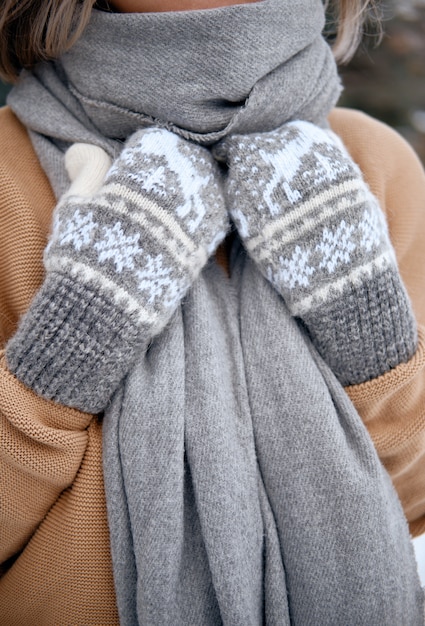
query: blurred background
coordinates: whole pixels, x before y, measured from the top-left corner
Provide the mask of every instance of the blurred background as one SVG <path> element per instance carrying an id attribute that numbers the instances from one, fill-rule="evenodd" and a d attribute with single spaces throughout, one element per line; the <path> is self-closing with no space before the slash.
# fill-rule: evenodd
<path id="1" fill-rule="evenodd" d="M 345 89 L 341 102 L 342 106 L 349 106 L 363 110 L 393 126 L 410 142 L 425 164 L 425 0 L 384 0 L 380 3 L 384 35 L 380 45 L 376 46 L 376 39 L 371 35 L 365 37 L 359 51 L 349 65 L 340 69 Z"/>
<path id="2" fill-rule="evenodd" d="M 381 0 L 380 4 L 384 34 L 380 45 L 376 47 L 376 40 L 372 32 L 365 36 L 358 52 L 349 65 L 341 69 L 345 90 L 341 100 L 342 105 L 360 109 L 385 122 L 392 126 L 408 140 L 425 164 L 425 0 Z M 425 534 L 414 542 L 422 581 L 425 586 Z M 9 87 L 0 82 L 0 104 L 3 104 Z"/>
<path id="3" fill-rule="evenodd" d="M 0 84 L 0 105 L 3 105 L 5 101 L 5 98 L 9 89 L 9 86 L 4 84 L 1 81 Z"/>

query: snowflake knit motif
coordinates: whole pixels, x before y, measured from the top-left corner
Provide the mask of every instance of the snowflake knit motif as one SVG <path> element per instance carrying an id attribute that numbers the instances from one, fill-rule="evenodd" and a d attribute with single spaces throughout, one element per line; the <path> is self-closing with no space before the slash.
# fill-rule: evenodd
<path id="1" fill-rule="evenodd" d="M 271 267 L 268 268 L 268 272 L 267 279 L 278 287 L 284 286 L 289 289 L 293 289 L 298 285 L 306 288 L 309 284 L 309 277 L 313 275 L 316 270 L 311 266 L 307 264 L 312 251 L 308 249 L 303 249 L 299 246 L 296 246 L 291 258 L 279 257 L 280 268 L 274 273 Z"/>
<path id="2" fill-rule="evenodd" d="M 60 245 L 71 244 L 78 252 L 84 246 L 86 246 L 90 244 L 92 240 L 94 231 L 97 227 L 97 223 L 93 221 L 93 214 L 91 211 L 85 215 L 81 214 L 80 210 L 77 209 L 72 217 L 62 223 L 58 220 L 57 226 L 55 225 L 57 240 Z"/>
<path id="3" fill-rule="evenodd" d="M 379 207 L 374 211 L 368 210 L 366 209 L 363 214 L 363 218 L 359 223 L 358 227 L 362 234 L 360 242 L 363 247 L 369 252 L 374 248 L 379 246 L 381 240 L 382 230 L 387 227 L 380 218 L 378 211 L 380 211 Z"/>
<path id="4" fill-rule="evenodd" d="M 351 239 L 355 227 L 351 225 L 347 225 L 343 219 L 334 231 L 328 228 L 324 228 L 322 236 L 322 241 L 316 246 L 316 250 L 318 250 L 323 254 L 323 258 L 320 264 L 320 268 L 326 268 L 329 274 L 333 273 L 338 264 L 343 263 L 349 264 L 351 255 L 356 246 Z"/>
<path id="5" fill-rule="evenodd" d="M 98 260 L 100 263 L 110 259 L 114 262 L 118 273 L 121 273 L 124 268 L 134 269 L 134 257 L 144 251 L 138 244 L 140 237 L 139 233 L 132 235 L 126 236 L 122 228 L 121 222 L 117 222 L 113 227 L 102 227 L 104 232 L 104 239 L 96 243 L 94 247 L 98 252 Z"/>
<path id="6" fill-rule="evenodd" d="M 157 298 L 162 298 L 165 293 L 170 290 L 173 280 L 169 277 L 172 271 L 171 268 L 165 267 L 163 265 L 163 254 L 159 254 L 154 257 L 150 255 L 147 255 L 145 268 L 136 272 L 137 277 L 139 281 L 138 286 L 139 290 L 148 293 L 147 304 L 154 304 Z"/>

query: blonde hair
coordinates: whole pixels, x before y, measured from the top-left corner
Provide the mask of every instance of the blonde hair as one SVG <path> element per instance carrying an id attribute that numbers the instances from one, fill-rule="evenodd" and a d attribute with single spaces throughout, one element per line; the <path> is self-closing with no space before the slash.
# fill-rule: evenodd
<path id="1" fill-rule="evenodd" d="M 57 58 L 74 44 L 85 28 L 96 0 L 1 0 L 0 17 L 0 77 L 10 82 L 15 82 L 22 68 L 32 69 L 39 61 Z M 332 21 L 335 25 L 336 36 L 333 46 L 335 56 L 338 62 L 346 62 L 354 54 L 360 39 L 365 16 L 368 10 L 375 5 L 375 0 L 323 0 L 332 17 Z"/>
<path id="2" fill-rule="evenodd" d="M 362 37 L 364 24 L 367 19 L 374 23 L 374 27 L 379 40 L 382 34 L 378 13 L 378 9 L 376 0 L 325 0 L 325 6 L 329 14 L 330 20 L 336 34 L 333 44 L 333 53 L 338 63 L 347 63 L 352 57 L 356 51 Z"/>

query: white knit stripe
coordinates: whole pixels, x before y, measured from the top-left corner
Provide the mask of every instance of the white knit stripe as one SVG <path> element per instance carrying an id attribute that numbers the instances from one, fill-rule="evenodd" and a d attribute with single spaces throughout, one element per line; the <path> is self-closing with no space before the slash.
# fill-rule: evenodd
<path id="1" fill-rule="evenodd" d="M 334 297 L 343 291 L 345 286 L 349 283 L 354 286 L 360 285 L 364 278 L 370 278 L 374 271 L 382 271 L 392 266 L 396 269 L 396 263 L 395 256 L 391 250 L 387 250 L 379 256 L 367 263 L 355 268 L 349 274 L 342 276 L 339 280 L 330 281 L 325 284 L 321 283 L 321 286 L 311 294 L 299 301 L 291 304 L 291 311 L 295 317 L 308 313 L 330 300 L 330 296 Z"/>
<path id="2" fill-rule="evenodd" d="M 157 320 L 155 311 L 147 311 L 141 304 L 140 300 L 136 299 L 126 290 L 97 270 L 70 257 L 52 256 L 47 259 L 45 263 L 46 269 L 53 272 L 64 272 L 91 285 L 95 284 L 97 288 L 105 292 L 113 299 L 115 303 L 123 307 L 125 312 L 133 316 L 136 311 L 137 315 L 133 319 L 139 324 L 154 329 Z"/>
<path id="3" fill-rule="evenodd" d="M 178 221 L 174 219 L 172 215 L 164 210 L 157 204 L 122 185 L 112 183 L 103 187 L 104 193 L 110 193 L 117 194 L 122 201 L 114 203 L 100 198 L 96 198 L 96 206 L 103 207 L 119 215 L 125 216 L 126 219 L 138 225 L 148 229 L 149 233 L 159 242 L 162 248 L 166 247 L 177 263 L 185 265 L 185 258 L 189 254 L 197 254 L 198 250 L 193 242 L 182 229 Z M 135 204 L 138 208 L 142 209 L 143 213 L 129 212 L 126 203 L 126 199 Z M 77 196 L 66 198 L 66 204 L 81 205 L 81 201 Z M 146 213 L 149 213 L 161 223 L 163 227 L 156 225 L 146 219 Z M 171 238 L 165 236 L 164 227 L 173 233 L 173 237 Z M 183 256 L 180 252 L 184 252 Z"/>
<path id="4" fill-rule="evenodd" d="M 353 209 L 353 202 L 346 198 L 342 198 L 337 203 L 327 206 L 321 215 L 320 219 L 311 218 L 306 220 L 300 228 L 287 233 L 276 234 L 276 239 L 267 242 L 265 246 L 266 239 L 259 243 L 259 248 L 255 253 L 255 258 L 259 261 L 267 261 L 271 262 L 275 251 L 281 252 L 282 247 L 293 243 L 297 243 L 303 236 L 305 237 L 307 233 L 317 231 L 322 224 L 329 224 L 330 219 L 350 209 Z M 248 251 L 253 252 L 250 244 L 248 241 L 247 246 Z"/>
<path id="5" fill-rule="evenodd" d="M 208 258 L 208 250 L 201 247 L 196 248 L 194 252 L 189 255 L 186 250 L 180 242 L 174 239 L 167 237 L 167 233 L 163 225 L 154 226 L 150 223 L 149 228 L 149 235 L 158 242 L 158 249 L 161 249 L 165 252 L 172 258 L 174 263 L 178 265 L 183 270 L 190 270 L 195 265 L 199 265 L 203 266 L 206 262 Z M 107 202 L 96 201 L 96 207 L 106 206 L 104 208 L 111 208 Z M 149 250 L 145 251 L 152 254 L 152 242 L 150 242 Z M 81 206 L 76 202 L 77 197 L 74 198 L 76 206 Z M 140 242 L 143 249 L 143 238 Z"/>
<path id="6" fill-rule="evenodd" d="M 356 191 L 364 192 L 364 182 L 360 179 L 353 179 L 355 180 L 346 181 L 332 188 L 331 204 L 329 201 L 329 189 L 323 192 L 295 208 L 291 208 L 287 213 L 280 218 L 269 223 L 265 226 L 260 235 L 246 242 L 247 247 L 249 251 L 253 251 L 258 245 L 264 249 L 256 254 L 256 259 L 261 260 L 262 254 L 267 256 L 267 252 L 272 251 L 272 242 L 275 247 L 279 247 L 299 238 L 301 234 L 310 230 L 315 229 L 323 221 L 327 221 L 338 213 L 343 211 L 352 206 L 352 200 L 344 198 L 345 194 Z M 302 230 L 289 231 L 290 226 L 295 222 L 302 219 L 305 220 Z M 323 210 L 324 205 L 327 209 L 321 213 L 321 218 L 319 223 L 317 216 L 309 218 L 309 214 L 319 208 Z M 287 231 L 286 236 L 278 236 L 279 231 Z M 267 243 L 267 251 L 263 248 L 265 240 Z"/>
<path id="7" fill-rule="evenodd" d="M 145 212 L 148 212 L 157 220 L 166 226 L 173 236 L 173 238 L 179 240 L 187 252 L 196 252 L 196 247 L 193 241 L 185 232 L 182 228 L 180 222 L 174 218 L 173 214 L 169 211 L 164 210 L 161 206 L 152 200 L 140 195 L 140 193 L 130 189 L 126 186 L 118 183 L 111 183 L 104 186 L 102 192 L 105 194 L 111 193 L 128 200 L 144 212 L 136 215 L 129 211 L 125 203 L 108 205 L 111 209 L 116 211 L 141 225 L 147 225 L 151 230 L 151 223 L 146 220 Z M 161 240 L 161 244 L 166 243 Z"/>

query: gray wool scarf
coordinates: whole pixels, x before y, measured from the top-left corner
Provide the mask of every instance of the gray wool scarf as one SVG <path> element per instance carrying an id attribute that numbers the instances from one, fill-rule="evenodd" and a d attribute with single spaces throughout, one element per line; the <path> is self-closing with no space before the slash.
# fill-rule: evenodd
<path id="1" fill-rule="evenodd" d="M 95 11 L 84 35 L 74 47 L 58 61 L 40 65 L 31 73 L 24 71 L 18 84 L 9 95 L 8 103 L 23 123 L 29 128 L 37 151 L 58 197 L 67 189 L 69 182 L 63 163 L 63 152 L 69 145 L 79 142 L 100 146 L 113 157 L 120 152 L 123 140 L 140 127 L 163 126 L 199 143 L 210 145 L 229 133 L 262 132 L 275 129 L 293 117 L 321 123 L 339 96 L 340 86 L 328 46 L 320 35 L 324 22 L 323 9 L 320 0 L 295 0 L 283 11 L 281 0 L 268 1 L 210 10 L 168 13 L 132 14 L 113 14 Z"/>
<path id="2" fill-rule="evenodd" d="M 87 410 L 104 410 L 104 470 L 114 574 L 120 620 L 123 625 L 208 625 L 383 626 L 423 624 L 423 599 L 406 522 L 398 498 L 360 419 L 341 386 L 375 377 L 411 357 L 417 345 L 414 322 L 379 209 L 344 148 L 326 128 L 326 117 L 341 91 L 332 56 L 321 36 L 323 9 L 320 0 L 268 1 L 205 11 L 136 15 L 116 15 L 95 11 L 82 39 L 61 59 L 24 73 L 8 103 L 30 131 L 35 148 L 59 199 L 52 236 L 45 255 L 46 281 L 6 352 L 9 366 L 21 380 L 46 397 Z M 91 144 L 107 152 L 114 161 L 101 190 L 88 198 L 70 194 L 64 154 L 75 143 Z M 227 231 L 227 211 L 236 227 L 231 242 L 230 277 L 217 265 L 212 254 Z"/>

